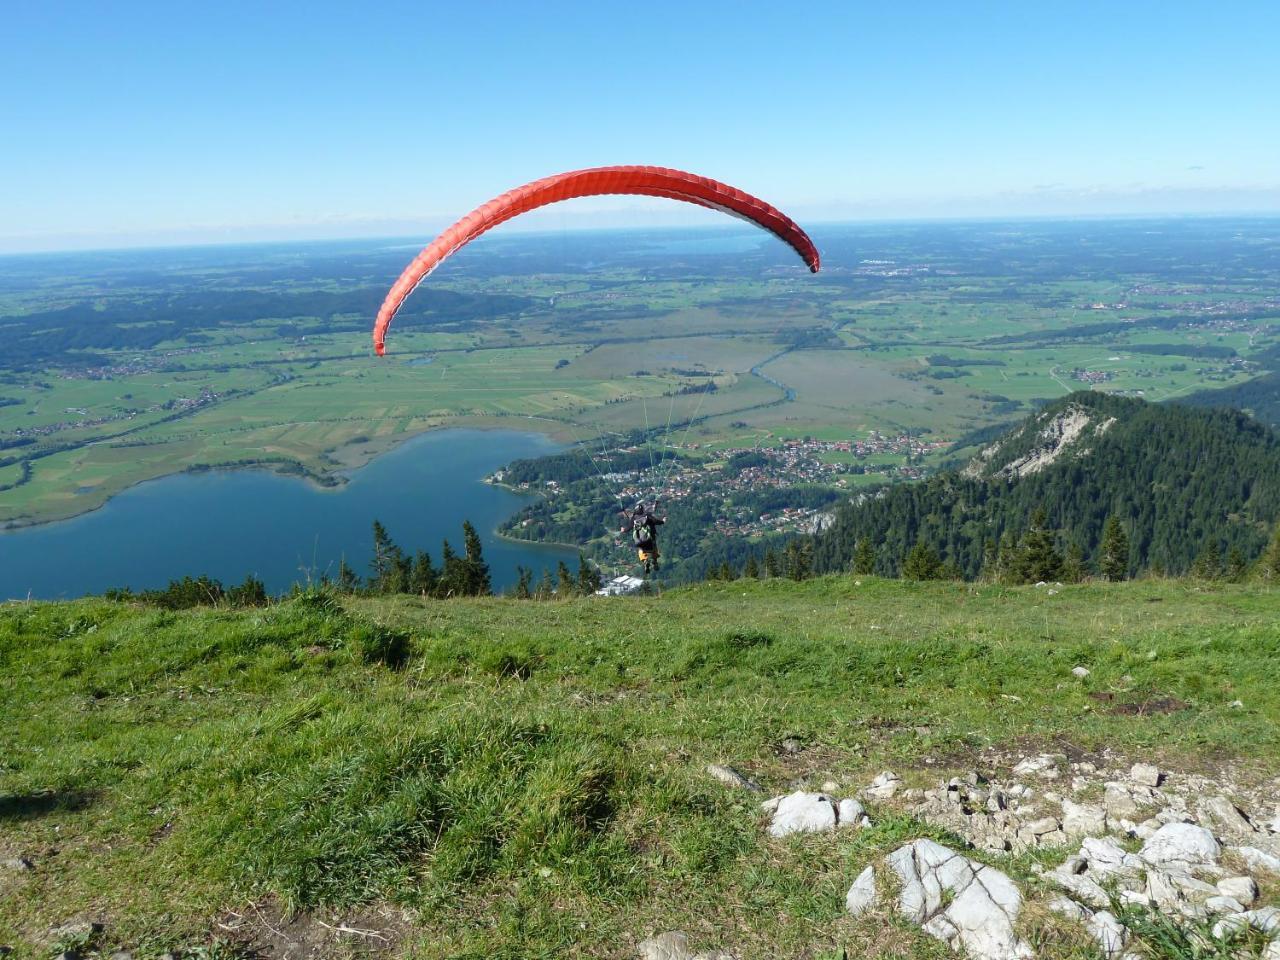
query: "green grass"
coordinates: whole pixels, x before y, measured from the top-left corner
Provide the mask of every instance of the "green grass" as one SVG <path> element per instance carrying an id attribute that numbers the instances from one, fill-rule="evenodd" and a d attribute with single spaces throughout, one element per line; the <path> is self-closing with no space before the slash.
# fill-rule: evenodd
<path id="1" fill-rule="evenodd" d="M 391 903 L 413 917 L 396 950 L 421 957 L 613 956 L 641 937 L 670 928 L 690 929 L 700 950 L 721 945 L 748 955 L 942 955 L 935 944 L 886 919 L 854 921 L 842 916 L 843 893 L 861 866 L 907 839 L 936 832 L 886 810 L 873 830 L 853 835 L 768 840 L 751 796 L 727 790 L 701 773 L 707 762 L 732 762 L 776 792 L 833 779 L 855 790 L 882 768 L 944 770 L 972 765 L 980 750 L 1061 745 L 1151 756 L 1178 768 L 1211 768 L 1242 759 L 1259 778 L 1280 771 L 1280 637 L 1273 590 L 1158 581 L 1045 590 L 864 580 L 709 584 L 656 598 L 551 602 L 297 599 L 264 610 L 169 613 L 95 600 L 0 607 L 0 856 L 30 856 L 35 872 L 0 876 L 0 941 L 34 957 L 43 931 L 78 915 L 106 921 L 103 945 L 193 946 L 221 935 L 209 919 L 252 902 L 311 912 Z M 1113 711 L 1089 693 L 1111 693 L 1118 702 L 1172 696 L 1187 706 L 1173 714 L 1135 716 Z M 787 736 L 806 746 L 794 757 L 777 749 Z M 1009 860 L 1004 866 L 1023 879 L 1030 864 Z M 1093 672 L 1081 682 L 1069 670 L 1081 663 Z"/>

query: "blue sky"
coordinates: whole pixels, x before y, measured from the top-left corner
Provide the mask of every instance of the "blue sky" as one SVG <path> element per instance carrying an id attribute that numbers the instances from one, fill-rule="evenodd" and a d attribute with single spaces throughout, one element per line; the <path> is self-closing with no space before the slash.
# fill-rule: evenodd
<path id="1" fill-rule="evenodd" d="M 8 4 L 0 37 L 0 250 L 430 232 L 512 185 L 560 170 L 609 163 L 653 163 L 693 169 L 759 194 L 806 221 L 871 218 L 1193 212 L 1280 212 L 1280 3 L 708 3 L 506 2 L 432 3 L 62 3 Z M 659 201 L 598 200 L 577 202 L 554 214 L 557 226 L 702 221 Z"/>

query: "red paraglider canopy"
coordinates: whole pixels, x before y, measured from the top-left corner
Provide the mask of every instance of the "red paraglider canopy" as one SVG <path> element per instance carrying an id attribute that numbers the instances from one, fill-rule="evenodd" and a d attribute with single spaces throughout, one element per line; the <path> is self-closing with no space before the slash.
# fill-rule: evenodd
<path id="1" fill-rule="evenodd" d="M 656 196 L 697 204 L 746 219 L 778 236 L 795 250 L 814 274 L 820 270 L 820 254 L 810 238 L 795 222 L 773 206 L 742 191 L 709 178 L 669 168 L 646 166 L 610 166 L 568 172 L 544 178 L 514 189 L 482 205 L 444 231 L 411 262 L 390 289 L 378 313 L 372 337 L 377 355 L 384 355 L 386 331 L 405 299 L 440 263 L 470 241 L 507 220 L 547 204 L 580 197 L 611 194 Z"/>

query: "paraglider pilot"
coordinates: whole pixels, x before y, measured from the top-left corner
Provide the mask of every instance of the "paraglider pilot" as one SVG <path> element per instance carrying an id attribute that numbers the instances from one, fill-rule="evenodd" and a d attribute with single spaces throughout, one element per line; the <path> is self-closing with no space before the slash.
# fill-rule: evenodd
<path id="1" fill-rule="evenodd" d="M 659 554 L 656 528 L 665 523 L 665 519 L 656 516 L 657 502 L 648 510 L 643 502 L 638 502 L 628 515 L 624 510 L 624 516 L 629 519 L 632 539 L 637 550 L 638 558 L 643 565 L 645 574 L 658 571 L 659 567 Z M 627 529 L 624 523 L 623 532 Z"/>

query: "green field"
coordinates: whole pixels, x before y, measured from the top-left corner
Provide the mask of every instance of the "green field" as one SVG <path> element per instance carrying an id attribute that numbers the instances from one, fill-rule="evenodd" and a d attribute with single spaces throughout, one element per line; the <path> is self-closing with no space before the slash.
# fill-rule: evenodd
<path id="1" fill-rule="evenodd" d="M 707 763 L 732 763 L 775 793 L 831 781 L 853 792 L 886 767 L 921 785 L 995 761 L 1048 750 L 1119 765 L 1139 756 L 1172 770 L 1229 775 L 1239 791 L 1280 774 L 1280 641 L 1274 588 L 1165 581 L 1045 589 L 833 579 L 709 584 L 647 599 L 549 601 L 292 600 L 263 610 L 166 612 L 97 600 L 0 607 L 0 858 L 28 857 L 34 870 L 0 874 L 0 942 L 24 957 L 49 956 L 48 929 L 79 918 L 104 924 L 95 946 L 148 958 L 170 948 L 226 958 L 282 928 L 320 938 L 327 955 L 357 955 L 366 947 L 410 957 L 620 957 L 653 932 L 679 928 L 741 957 L 944 957 L 946 949 L 899 921 L 845 916 L 843 894 L 861 867 L 914 836 L 958 842 L 887 804 L 870 804 L 876 827 L 857 833 L 769 840 L 754 798 L 706 777 Z M 1063 848 L 1017 856 L 974 853 L 1008 871 L 1035 901 L 1050 895 L 1031 868 L 1066 856 Z M 1026 923 L 1047 958 L 1096 955 L 1033 912 Z M 1125 703 L 1177 703 L 1171 712 L 1120 709 Z M 343 925 L 376 933 L 375 941 L 335 931 Z"/>
<path id="2" fill-rule="evenodd" d="M 525 258 L 558 246 L 544 238 L 505 238 L 468 254 L 415 295 L 383 361 L 369 352 L 368 315 L 405 252 L 397 246 L 355 245 L 348 256 L 310 261 L 296 250 L 267 255 L 249 250 L 231 266 L 183 262 L 160 278 L 119 264 L 96 268 L 90 255 L 18 270 L 0 298 L 0 348 L 15 343 L 0 367 L 0 409 L 0 524 L 37 522 L 82 513 L 137 481 L 189 468 L 249 462 L 289 463 L 327 481 L 408 436 L 448 425 L 520 425 L 570 442 L 646 429 L 670 445 L 669 424 L 685 442 L 719 449 L 808 436 L 843 439 L 908 432 L 947 442 L 981 426 L 1014 420 L 1044 400 L 1089 387 L 1162 400 L 1245 381 L 1270 368 L 1280 311 L 1265 245 L 1226 265 L 1199 261 L 1183 247 L 1159 261 L 1141 264 L 1142 224 L 1083 227 L 1102 259 L 1090 259 L 1060 224 L 1007 230 L 966 227 L 929 243 L 904 228 L 840 228 L 825 238 L 827 270 L 810 278 L 761 240 L 760 252 L 664 260 L 634 236 L 574 237 L 561 245 L 608 258 L 608 264 L 526 267 Z M 1265 225 L 1206 223 L 1182 229 L 1265 232 Z M 49 323 L 61 324 L 31 341 L 13 339 Z M 95 347 L 58 347 L 66 336 L 83 336 Z M 31 476 L 17 486 L 16 461 L 27 461 Z M 38 343 L 48 361 L 29 359 L 27 343 Z M 711 381 L 719 388 L 711 396 L 687 392 Z"/>

